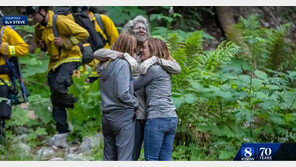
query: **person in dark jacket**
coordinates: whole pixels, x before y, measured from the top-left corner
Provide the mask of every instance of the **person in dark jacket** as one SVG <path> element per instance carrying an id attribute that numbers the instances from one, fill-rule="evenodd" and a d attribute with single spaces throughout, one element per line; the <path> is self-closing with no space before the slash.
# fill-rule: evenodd
<path id="1" fill-rule="evenodd" d="M 141 76 L 139 79 L 133 81 L 134 85 L 135 91 L 145 88 L 147 112 L 147 118 L 144 131 L 144 150 L 145 160 L 150 161 L 158 161 L 162 160 L 166 161 L 171 160 L 171 156 L 173 147 L 173 141 L 175 136 L 178 120 L 171 94 L 172 83 L 171 82 L 171 75 L 163 68 L 157 64 L 153 65 L 152 63 L 146 74 Z M 144 53 L 142 56 L 142 61 L 148 60 L 154 54 L 156 58 L 169 59 L 169 52 L 167 47 L 165 43 L 161 39 L 150 38 L 143 44 L 144 50 L 143 48 Z"/>
<path id="2" fill-rule="evenodd" d="M 126 160 L 124 161 L 132 160 L 132 156 L 134 144 L 135 134 L 135 110 L 139 103 L 138 99 L 134 95 L 134 90 L 133 85 L 131 79 L 131 74 L 129 64 L 126 60 L 118 58 L 113 61 L 108 61 L 98 66 L 98 73 L 100 76 L 101 107 L 103 113 L 102 118 L 102 124 L 104 139 L 104 147 L 103 160 Z M 136 40 L 134 36 L 128 33 L 122 33 L 118 38 L 114 44 L 111 49 L 123 53 L 133 55 L 134 49 L 136 46 Z"/>

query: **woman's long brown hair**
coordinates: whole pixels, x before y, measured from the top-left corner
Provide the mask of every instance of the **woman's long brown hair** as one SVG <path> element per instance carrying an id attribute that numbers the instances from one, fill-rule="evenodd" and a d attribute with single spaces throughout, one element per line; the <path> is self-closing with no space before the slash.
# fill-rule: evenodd
<path id="1" fill-rule="evenodd" d="M 130 54 L 132 56 L 134 56 L 134 51 L 136 46 L 136 42 L 137 42 L 135 37 L 129 33 L 123 33 L 121 34 L 120 34 L 113 45 L 112 45 L 111 49 L 116 51 L 124 53 L 126 52 Z"/>
<path id="2" fill-rule="evenodd" d="M 168 60 L 170 57 L 169 51 L 167 46 L 165 42 L 159 39 L 155 38 L 149 38 L 148 40 L 147 38 L 148 45 L 150 49 L 151 56 L 153 56 L 153 55 L 159 58 L 166 59 Z"/>

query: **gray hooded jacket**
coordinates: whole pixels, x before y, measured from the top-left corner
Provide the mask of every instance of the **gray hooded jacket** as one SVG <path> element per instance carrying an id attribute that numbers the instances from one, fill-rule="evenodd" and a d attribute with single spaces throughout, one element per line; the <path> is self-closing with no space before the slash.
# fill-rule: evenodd
<path id="1" fill-rule="evenodd" d="M 142 76 L 138 79 L 133 81 L 135 90 L 138 90 L 144 87 L 146 92 L 146 103 L 148 108 L 147 109 L 147 119 L 156 118 L 164 118 L 177 117 L 174 104 L 172 99 L 171 90 L 172 85 L 171 80 L 171 76 L 159 65 L 152 65 L 148 70 L 146 74 Z"/>
<path id="2" fill-rule="evenodd" d="M 104 68 L 105 64 L 98 68 L 98 72 L 100 76 L 100 81 L 101 103 L 101 109 L 106 119 L 117 124 L 121 124 L 123 121 L 128 120 L 134 116 L 134 109 L 138 106 L 139 102 L 137 98 L 133 95 L 134 93 L 134 88 L 131 79 L 131 75 L 128 62 L 122 59 L 117 59 L 112 61 Z"/>

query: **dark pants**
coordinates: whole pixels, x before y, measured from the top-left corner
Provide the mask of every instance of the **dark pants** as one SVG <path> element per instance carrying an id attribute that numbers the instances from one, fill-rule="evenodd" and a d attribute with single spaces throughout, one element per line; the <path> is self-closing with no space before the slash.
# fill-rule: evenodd
<path id="1" fill-rule="evenodd" d="M 171 160 L 171 156 L 173 148 L 173 143 L 177 127 L 178 119 L 179 118 L 153 118 L 151 119 L 147 119 L 145 127 L 144 138 L 144 150 L 145 160 L 148 161 L 167 161 Z"/>
<path id="2" fill-rule="evenodd" d="M 59 133 L 65 133 L 69 132 L 67 120 L 67 116 L 66 109 L 69 108 L 73 108 L 76 101 L 76 97 L 75 99 L 72 95 L 69 95 L 67 90 L 68 88 L 72 83 L 72 77 L 73 71 L 78 69 L 79 65 L 79 63 L 75 62 L 71 62 L 69 63 L 65 63 L 61 65 L 53 71 L 48 72 L 48 83 L 51 93 L 51 100 L 53 107 L 53 117 L 56 122 L 56 126 Z"/>
<path id="3" fill-rule="evenodd" d="M 139 158 L 141 152 L 142 144 L 144 140 L 144 131 L 146 120 L 136 120 L 135 127 L 135 141 L 134 146 L 133 155 L 132 157 L 133 161 L 137 161 Z"/>
<path id="4" fill-rule="evenodd" d="M 103 160 L 106 161 L 130 161 L 132 160 L 132 156 L 134 144 L 135 134 L 135 122 L 132 117 L 127 125 L 127 123 L 126 123 L 122 126 L 117 126 L 111 123 L 106 119 L 104 115 L 102 115 L 102 124 L 104 139 L 104 147 Z"/>
<path id="5" fill-rule="evenodd" d="M 89 77 L 88 80 L 89 78 L 89 83 L 93 83 L 94 82 L 98 79 L 100 78 L 98 77 Z"/>
<path id="6" fill-rule="evenodd" d="M 10 97 L 9 87 L 4 85 L 1 85 L 0 88 L 0 97 L 8 99 L 9 100 L 2 100 L 0 103 L 0 140 L 4 138 L 5 138 L 5 119 L 10 119 L 12 111 L 12 109 Z"/>

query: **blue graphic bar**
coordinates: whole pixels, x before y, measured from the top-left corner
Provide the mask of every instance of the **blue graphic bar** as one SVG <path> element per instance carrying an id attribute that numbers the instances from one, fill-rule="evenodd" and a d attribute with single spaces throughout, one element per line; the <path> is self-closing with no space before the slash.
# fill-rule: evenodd
<path id="1" fill-rule="evenodd" d="M 5 25 L 26 25 L 28 24 L 28 20 L 27 16 L 3 16 L 2 20 L 2 24 Z"/>

